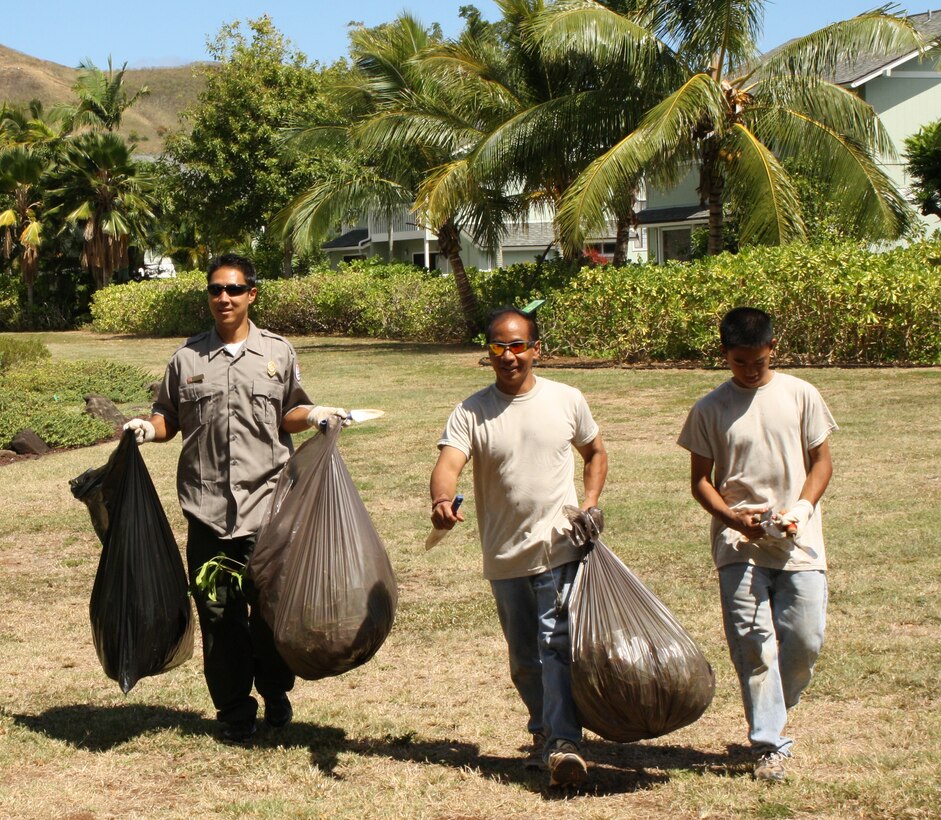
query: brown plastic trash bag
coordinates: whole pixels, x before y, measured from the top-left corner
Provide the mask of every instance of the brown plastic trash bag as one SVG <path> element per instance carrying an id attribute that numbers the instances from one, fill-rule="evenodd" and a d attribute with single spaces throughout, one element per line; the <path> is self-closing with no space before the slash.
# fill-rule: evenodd
<path id="1" fill-rule="evenodd" d="M 583 561 L 572 588 L 569 609 L 572 661 L 572 691 L 582 726 L 609 740 L 627 742 L 661 736 L 694 722 L 703 714 L 714 696 L 715 678 L 712 668 L 691 637 L 664 604 L 596 536 L 593 548 Z"/>
<path id="2" fill-rule="evenodd" d="M 324 430 L 301 446 L 284 467 L 272 497 L 267 520 L 261 530 L 246 570 L 258 592 L 262 615 L 272 629 L 278 651 L 295 674 L 309 680 L 341 674 L 370 660 L 392 630 L 397 599 L 397 585 L 389 557 L 336 447 L 342 420 L 329 419 Z"/>
<path id="3" fill-rule="evenodd" d="M 125 695 L 141 678 L 168 671 L 192 657 L 194 628 L 185 570 L 176 541 L 132 431 L 126 431 L 106 464 L 69 480 L 73 495 L 87 505 L 94 527 L 103 545 L 89 605 L 93 642 L 106 676 L 118 682 Z"/>

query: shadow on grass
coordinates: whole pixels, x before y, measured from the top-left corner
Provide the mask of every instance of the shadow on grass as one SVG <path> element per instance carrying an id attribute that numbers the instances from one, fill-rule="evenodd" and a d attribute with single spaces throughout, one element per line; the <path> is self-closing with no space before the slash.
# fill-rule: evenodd
<path id="1" fill-rule="evenodd" d="M 522 754 L 510 756 L 481 755 L 478 745 L 450 739 L 419 739 L 412 733 L 351 740 L 342 728 L 296 721 L 281 729 L 273 729 L 260 720 L 258 733 L 249 744 L 256 748 L 283 746 L 308 749 L 312 764 L 329 776 L 339 780 L 343 777 L 336 772 L 341 754 L 381 757 L 396 761 L 436 765 L 477 773 L 480 777 L 506 784 L 517 784 L 550 800 L 569 797 L 572 792 L 549 790 L 547 773 L 523 769 Z M 584 751 L 590 765 L 590 779 L 581 793 L 599 796 L 640 792 L 670 781 L 670 772 L 679 770 L 723 776 L 741 776 L 751 773 L 752 760 L 748 748 L 731 744 L 725 753 L 703 752 L 692 747 L 672 745 L 620 744 L 596 740 L 585 742 Z M 108 707 L 77 704 L 55 707 L 37 715 L 11 715 L 17 725 L 88 751 L 105 752 L 150 732 L 175 729 L 188 736 L 218 736 L 219 723 L 194 711 L 144 704 L 133 704 Z"/>
<path id="2" fill-rule="evenodd" d="M 30 730 L 67 743 L 75 747 L 96 752 L 104 752 L 149 732 L 175 728 L 188 735 L 212 734 L 217 731 L 215 721 L 209 720 L 197 712 L 144 704 L 130 704 L 106 707 L 84 704 L 53 707 L 38 715 L 12 715 L 15 723 Z"/>

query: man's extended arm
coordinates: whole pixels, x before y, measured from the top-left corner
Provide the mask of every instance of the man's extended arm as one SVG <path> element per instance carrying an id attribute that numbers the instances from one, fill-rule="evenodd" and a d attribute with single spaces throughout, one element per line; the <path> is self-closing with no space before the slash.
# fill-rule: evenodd
<path id="1" fill-rule="evenodd" d="M 457 492 L 457 481 L 467 461 L 467 457 L 457 448 L 446 445 L 440 448 L 439 455 L 430 479 L 430 492 L 432 504 L 432 523 L 436 529 L 452 529 L 456 523 L 464 520 L 463 513 L 459 511 L 455 514 L 451 510 L 451 504 Z"/>
<path id="2" fill-rule="evenodd" d="M 584 461 L 583 474 L 584 496 L 582 510 L 597 506 L 605 482 L 608 468 L 608 459 L 605 446 L 600 432 L 592 441 L 582 446 L 575 446 Z"/>

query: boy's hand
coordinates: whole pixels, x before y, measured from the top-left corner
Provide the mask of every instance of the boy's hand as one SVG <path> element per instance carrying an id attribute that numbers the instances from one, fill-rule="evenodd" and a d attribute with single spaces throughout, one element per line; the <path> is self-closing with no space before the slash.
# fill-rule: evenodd
<path id="1" fill-rule="evenodd" d="M 459 509 L 456 513 L 451 510 L 454 503 L 453 499 L 443 498 L 437 501 L 433 506 L 431 516 L 432 524 L 435 529 L 444 529 L 448 530 L 452 529 L 456 524 L 465 520 L 463 513 Z"/>
<path id="2" fill-rule="evenodd" d="M 154 441 L 155 436 L 155 429 L 153 424 L 148 420 L 137 418 L 133 418 L 124 425 L 123 429 L 132 431 L 138 444 Z"/>
<path id="3" fill-rule="evenodd" d="M 796 527 L 795 537 L 800 538 L 808 522 L 814 511 L 814 507 L 808 499 L 800 499 L 785 513 L 780 516 L 780 523 L 786 526 L 793 523 Z"/>
<path id="4" fill-rule="evenodd" d="M 743 534 L 747 540 L 756 540 L 766 535 L 766 534 L 760 523 L 762 514 L 767 511 L 764 509 L 759 510 L 732 510 L 730 518 L 726 522 L 727 526 Z"/>

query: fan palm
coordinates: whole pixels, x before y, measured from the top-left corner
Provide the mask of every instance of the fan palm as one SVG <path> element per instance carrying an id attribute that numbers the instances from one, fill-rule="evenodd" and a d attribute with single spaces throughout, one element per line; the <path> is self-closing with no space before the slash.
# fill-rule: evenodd
<path id="1" fill-rule="evenodd" d="M 763 18 L 764 0 L 701 0 L 691 3 L 651 0 L 620 3 L 621 14 L 591 0 L 564 0 L 547 11 L 538 33 L 546 49 L 576 49 L 611 71 L 635 70 L 643 84 L 652 70 L 671 79 L 672 87 L 637 125 L 591 163 L 566 192 L 559 213 L 559 225 L 568 244 L 579 244 L 586 230 L 600 223 L 609 204 L 633 185 L 641 172 L 665 184 L 676 180 L 692 165 L 698 166 L 700 200 L 709 210 L 709 253 L 722 250 L 723 207 L 729 204 L 739 216 L 741 242 L 776 244 L 804 237 L 799 197 L 781 162 L 787 157 L 800 157 L 804 166 L 813 168 L 827 198 L 847 215 L 857 234 L 872 239 L 896 239 L 911 226 L 914 214 L 873 157 L 892 155 L 892 145 L 871 107 L 853 93 L 827 80 L 840 60 L 852 60 L 861 55 L 925 47 L 912 25 L 883 7 L 790 42 L 759 62 L 755 45 Z M 648 32 L 639 36 L 630 23 Z"/>
<path id="2" fill-rule="evenodd" d="M 66 223 L 81 228 L 83 241 L 82 266 L 92 272 L 95 286 L 101 288 L 109 285 L 115 271 L 128 265 L 128 243 L 135 238 L 143 240 L 146 223 L 153 218 L 151 193 L 154 181 L 133 159 L 131 149 L 119 135 L 107 132 L 89 132 L 79 136 L 68 146 L 60 175 L 60 187 L 50 194 L 56 201 L 55 212 L 64 212 Z"/>

